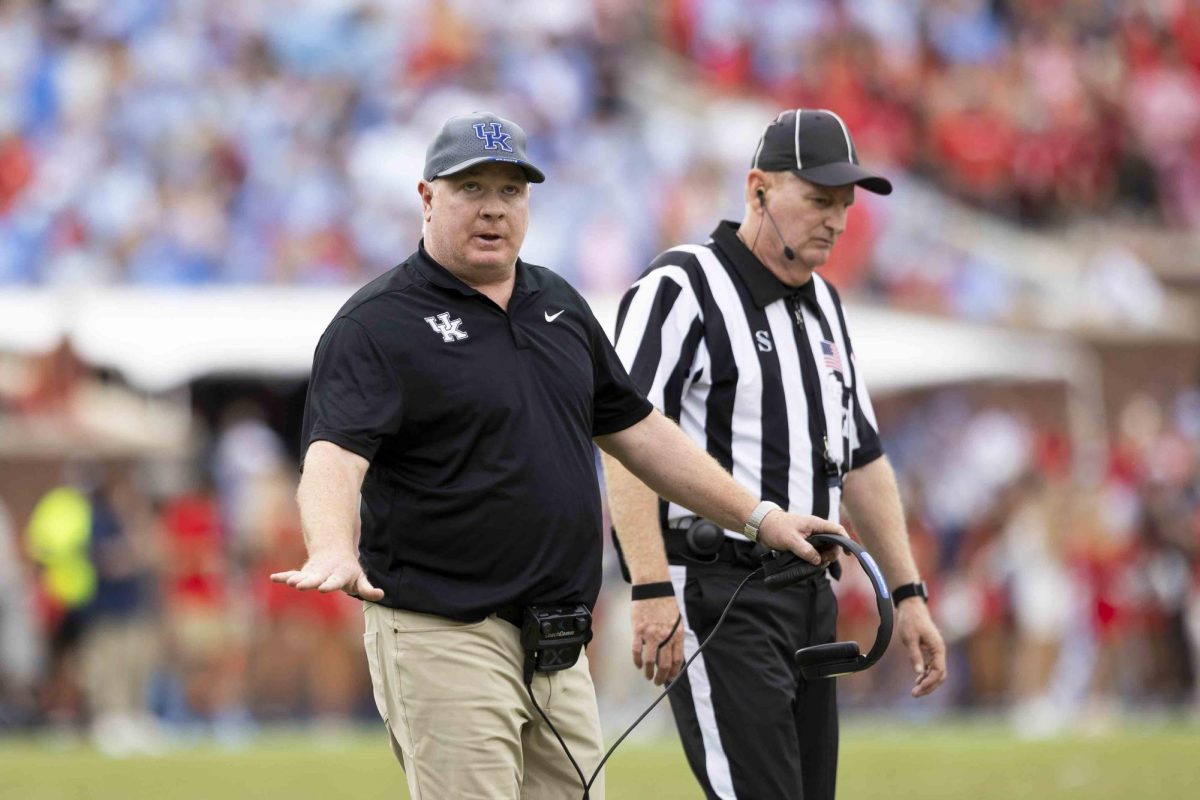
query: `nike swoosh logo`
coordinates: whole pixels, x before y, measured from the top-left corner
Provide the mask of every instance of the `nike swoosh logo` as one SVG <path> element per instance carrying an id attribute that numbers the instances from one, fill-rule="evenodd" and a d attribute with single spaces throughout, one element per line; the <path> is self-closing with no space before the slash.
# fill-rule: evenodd
<path id="1" fill-rule="evenodd" d="M 560 315 L 564 313 L 565 309 L 559 311 L 553 315 L 548 312 L 544 312 L 544 317 L 547 322 L 552 322 L 556 320 Z"/>

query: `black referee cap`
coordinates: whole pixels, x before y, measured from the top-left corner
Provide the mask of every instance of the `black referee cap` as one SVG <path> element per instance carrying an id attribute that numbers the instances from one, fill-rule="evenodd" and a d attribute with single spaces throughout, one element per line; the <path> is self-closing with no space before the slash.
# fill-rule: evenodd
<path id="1" fill-rule="evenodd" d="M 892 184 L 885 178 L 859 166 L 856 150 L 847 126 L 836 113 L 823 109 L 810 110 L 798 109 L 783 111 L 766 127 L 756 150 L 752 166 L 765 171 L 790 171 L 809 182 L 821 186 L 838 186 L 856 184 L 871 192 L 886 195 L 892 193 Z"/>

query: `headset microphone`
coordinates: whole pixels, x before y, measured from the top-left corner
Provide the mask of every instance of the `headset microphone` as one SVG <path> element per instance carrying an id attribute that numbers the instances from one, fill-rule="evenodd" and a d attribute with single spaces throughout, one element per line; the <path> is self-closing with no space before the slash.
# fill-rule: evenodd
<path id="1" fill-rule="evenodd" d="M 790 261 L 795 261 L 795 252 L 784 241 L 780 230 L 769 210 L 766 203 L 764 189 L 757 189 L 757 196 L 764 211 L 767 217 L 776 231 L 781 243 L 783 243 L 783 256 Z"/>

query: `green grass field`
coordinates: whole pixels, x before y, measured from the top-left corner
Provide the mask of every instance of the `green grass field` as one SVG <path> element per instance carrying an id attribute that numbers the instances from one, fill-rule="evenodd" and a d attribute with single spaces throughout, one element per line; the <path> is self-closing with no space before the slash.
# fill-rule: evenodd
<path id="1" fill-rule="evenodd" d="M 893 798 L 904 800 L 1013 800 L 1017 798 L 1086 798 L 1090 800 L 1200 797 L 1200 728 L 1176 724 L 1128 725 L 1119 733 L 1087 738 L 1072 736 L 1036 742 L 1020 742 L 1000 726 L 981 724 L 889 727 L 886 732 L 874 732 L 861 721 L 847 726 L 843 738 L 838 800 Z M 301 734 L 272 734 L 239 752 L 203 745 L 156 758 L 106 759 L 84 747 L 52 747 L 36 741 L 0 739 L 0 798 L 43 800 L 226 800 L 233 798 L 286 798 L 292 800 L 343 798 L 407 798 L 403 777 L 381 736 L 365 733 L 319 744 Z M 608 798 L 668 800 L 700 797 L 676 742 L 623 746 L 610 762 Z"/>

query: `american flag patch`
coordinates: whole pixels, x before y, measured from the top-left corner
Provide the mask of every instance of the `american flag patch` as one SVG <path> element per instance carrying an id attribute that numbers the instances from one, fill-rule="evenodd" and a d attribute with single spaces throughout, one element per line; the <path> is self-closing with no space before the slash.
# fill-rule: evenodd
<path id="1" fill-rule="evenodd" d="M 825 366 L 834 372 L 840 374 L 844 372 L 843 366 L 839 351 L 835 343 L 830 341 L 822 340 L 821 345 Z"/>

